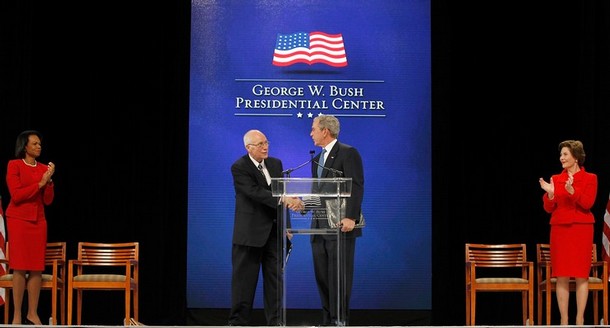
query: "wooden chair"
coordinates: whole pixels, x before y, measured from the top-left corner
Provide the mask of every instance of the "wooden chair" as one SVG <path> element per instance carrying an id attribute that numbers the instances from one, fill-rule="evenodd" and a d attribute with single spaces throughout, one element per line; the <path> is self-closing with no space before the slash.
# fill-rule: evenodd
<path id="1" fill-rule="evenodd" d="M 523 325 L 533 324 L 534 276 L 534 269 L 533 262 L 527 260 L 526 244 L 487 244 L 465 243 L 466 297 L 466 326 L 475 325 L 477 292 L 520 292 L 522 296 L 522 315 Z"/>
<path id="2" fill-rule="evenodd" d="M 594 325 L 599 323 L 602 325 L 607 324 L 608 316 L 608 265 L 606 261 L 597 261 L 597 248 L 595 242 L 592 246 L 592 260 L 591 275 L 588 280 L 589 284 L 589 290 L 592 294 L 592 302 L 594 321 Z M 537 284 L 538 288 L 537 297 L 538 325 L 542 325 L 542 304 L 546 303 L 546 324 L 551 326 L 551 293 L 556 290 L 556 278 L 550 278 L 552 270 L 550 259 L 550 244 L 537 244 Z M 599 320 L 599 293 L 602 292 L 603 315 L 601 324 Z M 574 279 L 570 279 L 569 286 L 569 291 L 574 293 L 576 284 Z"/>
<path id="3" fill-rule="evenodd" d="M 83 290 L 112 290 L 124 292 L 124 300 L 125 312 L 124 325 L 129 325 L 132 319 L 131 314 L 133 309 L 133 318 L 138 322 L 138 315 L 139 263 L 139 242 L 109 243 L 78 242 L 78 256 L 76 260 L 68 260 L 68 325 L 72 325 L 73 291 L 76 290 L 77 300 L 77 325 L 81 325 L 82 305 Z"/>
<path id="4" fill-rule="evenodd" d="M 65 324 L 65 292 L 66 270 L 66 242 L 48 242 L 46 247 L 45 264 L 47 268 L 42 275 L 42 279 L 41 290 L 51 290 L 51 321 L 53 325 L 58 325 L 57 314 L 58 293 L 60 307 L 61 325 Z M 4 324 L 8 324 L 11 304 L 10 296 L 13 285 L 12 281 L 13 277 L 12 271 L 9 267 L 7 274 L 0 276 L 0 288 L 5 288 Z M 6 259 L 0 260 L 0 263 L 7 264 L 8 268 L 9 242 L 6 242 L 5 246 L 6 254 Z"/>

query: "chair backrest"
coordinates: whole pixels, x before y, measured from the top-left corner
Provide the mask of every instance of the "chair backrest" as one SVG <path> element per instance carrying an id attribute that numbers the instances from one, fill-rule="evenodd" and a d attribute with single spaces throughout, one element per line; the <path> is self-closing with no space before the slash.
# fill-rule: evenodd
<path id="1" fill-rule="evenodd" d="M 67 258 L 66 253 L 66 242 L 47 242 L 45 256 L 45 266 L 51 266 L 55 260 L 65 263 Z M 8 261 L 9 251 L 9 244 L 8 240 L 5 244 L 5 257 Z"/>
<path id="2" fill-rule="evenodd" d="M 522 243 L 518 244 L 485 244 L 467 243 L 465 246 L 465 256 L 466 262 L 475 263 L 476 266 L 481 267 L 515 267 L 524 262 L 527 262 L 526 244 Z"/>
<path id="3" fill-rule="evenodd" d="M 550 263 L 551 256 L 550 255 L 550 245 L 548 244 L 537 244 L 537 253 L 536 251 L 537 257 L 537 263 L 549 262 Z"/>
<path id="4" fill-rule="evenodd" d="M 551 259 L 550 252 L 550 244 L 540 243 L 538 244 L 537 245 L 537 262 L 540 263 L 545 262 L 549 262 L 549 264 Z M 593 243 L 592 246 L 592 262 L 596 262 L 597 260 L 597 247 L 595 243 Z"/>
<path id="5" fill-rule="evenodd" d="M 87 265 L 108 266 L 124 266 L 126 261 L 139 259 L 139 242 L 110 243 L 78 242 L 78 259 Z"/>
<path id="6" fill-rule="evenodd" d="M 66 262 L 66 242 L 48 242 L 46 248 L 45 261 L 46 265 L 52 265 L 54 260 Z"/>

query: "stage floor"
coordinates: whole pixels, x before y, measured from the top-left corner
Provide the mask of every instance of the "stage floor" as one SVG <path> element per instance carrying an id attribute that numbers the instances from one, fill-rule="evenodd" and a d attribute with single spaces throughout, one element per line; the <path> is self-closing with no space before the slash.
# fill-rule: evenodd
<path id="1" fill-rule="evenodd" d="M 395 328 L 404 327 L 420 327 L 424 328 L 463 327 L 483 328 L 487 327 L 492 328 L 510 328 L 519 327 L 523 328 L 525 326 L 498 326 L 479 325 L 475 326 L 348 326 L 351 328 L 373 328 L 377 327 L 382 328 L 397 327 Z M 149 327 L 167 328 L 168 327 L 191 327 L 214 328 L 225 328 L 229 326 L 147 326 L 143 324 L 144 326 Z M 107 326 L 85 325 L 80 326 L 72 325 L 69 327 L 78 327 L 105 328 L 128 327 L 126 326 Z M 309 327 L 313 328 L 319 326 L 281 326 L 288 328 L 298 328 Z M 587 325 L 583 326 L 578 327 L 610 327 L 610 326 L 606 325 Z M 269 328 L 269 326 L 244 326 L 244 328 Z M 52 327 L 65 328 L 68 326 L 56 325 L 50 325 L 44 327 Z M 540 326 L 543 327 L 565 327 L 567 326 L 555 325 L 550 326 Z M 17 327 L 14 325 L 0 325 L 0 327 Z M 570 326 L 574 328 L 574 325 Z M 130 327 L 136 327 L 135 325 Z"/>

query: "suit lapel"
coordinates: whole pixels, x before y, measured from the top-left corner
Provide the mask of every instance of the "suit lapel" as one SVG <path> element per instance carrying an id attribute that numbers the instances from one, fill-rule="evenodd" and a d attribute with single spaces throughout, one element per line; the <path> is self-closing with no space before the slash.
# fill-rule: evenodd
<path id="1" fill-rule="evenodd" d="M 324 167 L 331 168 L 333 168 L 334 162 L 338 154 L 339 150 L 339 142 L 337 141 L 329 153 L 329 154 L 324 164 Z M 323 176 L 326 177 L 330 174 L 330 170 L 324 170 Z"/>
<path id="2" fill-rule="evenodd" d="M 276 166 L 274 161 L 270 161 L 268 158 L 265 162 L 267 166 L 267 169 L 271 177 L 272 178 L 276 177 L 280 176 L 276 173 L 280 171 Z"/>

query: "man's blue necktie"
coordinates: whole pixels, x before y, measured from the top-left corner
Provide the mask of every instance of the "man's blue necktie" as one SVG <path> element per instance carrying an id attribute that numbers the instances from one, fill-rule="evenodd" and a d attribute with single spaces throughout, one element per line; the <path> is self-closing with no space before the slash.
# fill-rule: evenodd
<path id="1" fill-rule="evenodd" d="M 317 170 L 318 178 L 321 178 L 323 173 L 325 160 L 324 159 L 326 151 L 326 149 L 323 149 L 320 156 L 319 163 Z"/>

